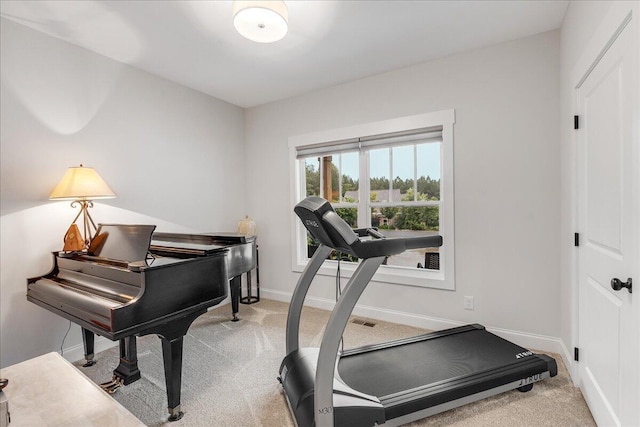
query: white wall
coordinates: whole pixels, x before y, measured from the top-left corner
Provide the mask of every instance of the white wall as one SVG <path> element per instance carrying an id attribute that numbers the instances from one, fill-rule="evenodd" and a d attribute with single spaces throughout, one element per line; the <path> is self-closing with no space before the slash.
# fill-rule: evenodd
<path id="1" fill-rule="evenodd" d="M 289 190 L 288 137 L 381 120 L 454 108 L 456 112 L 454 152 L 455 160 L 456 292 L 374 283 L 365 291 L 360 304 L 370 308 L 369 313 L 382 316 L 390 310 L 420 317 L 432 317 L 461 322 L 480 322 L 487 326 L 551 337 L 546 343 L 557 344 L 560 333 L 560 310 L 559 217 L 560 180 L 559 31 L 555 31 L 464 53 L 246 110 L 247 175 L 247 210 L 259 224 L 262 294 L 287 300 L 299 275 L 291 272 L 290 223 L 293 219 Z M 334 278 L 322 277 L 313 284 L 309 296 L 313 302 L 334 297 Z M 475 311 L 463 311 L 464 295 L 475 296 Z"/>
<path id="2" fill-rule="evenodd" d="M 245 189 L 244 109 L 170 82 L 6 20 L 1 19 L 1 76 L 0 193 L 1 199 L 0 366 L 6 366 L 59 348 L 69 323 L 25 300 L 26 278 L 44 274 L 51 268 L 51 251 L 61 249 L 63 236 L 75 213 L 66 202 L 49 202 L 48 195 L 68 167 L 82 164 L 95 167 L 118 197 L 97 205 L 94 211 L 95 220 L 105 222 L 154 223 L 164 230 L 233 231 L 245 212 Z M 65 342 L 65 349 L 73 348 L 82 342 L 75 326 Z"/>

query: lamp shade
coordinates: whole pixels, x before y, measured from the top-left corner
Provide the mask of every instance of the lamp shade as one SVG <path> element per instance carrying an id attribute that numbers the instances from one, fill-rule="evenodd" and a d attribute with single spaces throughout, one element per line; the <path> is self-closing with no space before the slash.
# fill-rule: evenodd
<path id="1" fill-rule="evenodd" d="M 93 168 L 80 166 L 78 167 L 70 167 L 51 193 L 49 198 L 53 200 L 76 200 L 80 199 L 89 200 L 115 198 L 115 194 L 107 184 Z"/>
<path id="2" fill-rule="evenodd" d="M 261 43 L 269 43 L 277 41 L 281 39 L 287 34 L 288 28 L 288 11 L 284 1 L 272 1 L 264 0 L 258 1 L 234 0 L 233 6 L 234 26 L 238 32 L 246 38 L 253 41 Z"/>

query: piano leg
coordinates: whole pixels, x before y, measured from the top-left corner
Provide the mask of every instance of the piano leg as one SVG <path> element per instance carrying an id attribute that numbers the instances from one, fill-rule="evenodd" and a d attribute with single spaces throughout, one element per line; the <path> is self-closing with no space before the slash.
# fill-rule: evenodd
<path id="1" fill-rule="evenodd" d="M 82 367 L 89 367 L 95 365 L 94 354 L 94 333 L 82 327 L 82 334 L 84 350 L 84 354 L 86 363 Z"/>
<path id="2" fill-rule="evenodd" d="M 183 336 L 171 341 L 161 336 L 165 374 L 165 379 L 167 392 L 169 417 L 168 421 L 176 421 L 182 418 L 183 414 L 180 407 L 181 381 L 182 353 L 183 353 Z"/>
<path id="3" fill-rule="evenodd" d="M 127 385 L 141 378 L 141 374 L 138 368 L 137 361 L 137 354 L 136 335 L 131 336 L 120 339 L 120 361 L 118 367 L 113 372 L 114 378 L 118 378 L 122 383 L 123 385 Z"/>
<path id="4" fill-rule="evenodd" d="M 193 321 L 202 314 L 206 312 L 206 308 L 197 312 L 191 313 L 183 318 L 168 324 L 158 326 L 148 330 L 143 334 L 149 334 L 153 333 L 159 336 L 162 344 L 165 378 L 169 416 L 168 421 L 176 421 L 182 418 L 184 414 L 181 410 L 180 404 L 181 390 L 181 379 L 183 344 L 183 338 Z"/>
<path id="5" fill-rule="evenodd" d="M 232 321 L 235 322 L 239 320 L 237 316 L 239 309 L 239 304 L 241 289 L 241 275 L 233 277 L 230 281 L 230 290 L 231 296 L 232 312 L 233 316 Z"/>

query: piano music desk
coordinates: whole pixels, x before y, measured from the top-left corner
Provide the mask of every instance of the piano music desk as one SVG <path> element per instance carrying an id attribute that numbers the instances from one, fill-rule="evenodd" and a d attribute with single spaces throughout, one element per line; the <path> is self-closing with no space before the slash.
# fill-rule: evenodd
<path id="1" fill-rule="evenodd" d="M 8 367 L 0 370 L 0 377 L 9 379 L 9 383 L 3 390 L 8 399 L 11 422 L 9 427 L 34 426 L 92 426 L 96 427 L 129 426 L 145 426 L 139 420 L 119 403 L 107 394 L 70 363 L 57 353 L 53 352 Z"/>

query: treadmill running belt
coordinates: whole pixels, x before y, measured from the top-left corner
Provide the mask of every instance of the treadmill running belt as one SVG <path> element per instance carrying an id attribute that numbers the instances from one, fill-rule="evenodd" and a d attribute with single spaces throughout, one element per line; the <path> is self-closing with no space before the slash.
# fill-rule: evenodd
<path id="1" fill-rule="evenodd" d="M 340 359 L 338 366 L 339 375 L 347 385 L 363 393 L 380 397 L 422 386 L 467 375 L 503 367 L 518 360 L 517 355 L 529 351 L 484 330 L 472 330 L 466 332 L 387 348 L 375 351 L 344 355 Z"/>

